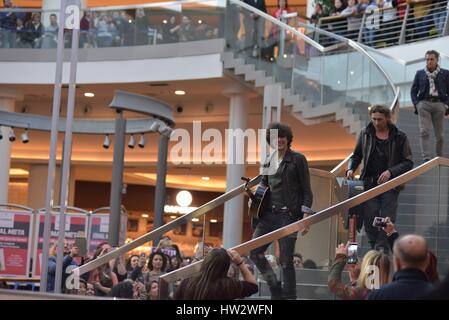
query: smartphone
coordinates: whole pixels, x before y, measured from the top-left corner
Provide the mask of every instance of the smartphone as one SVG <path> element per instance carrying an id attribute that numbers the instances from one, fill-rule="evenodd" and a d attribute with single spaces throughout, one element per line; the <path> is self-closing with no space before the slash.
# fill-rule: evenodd
<path id="1" fill-rule="evenodd" d="M 348 255 L 347 264 L 356 264 L 357 262 L 357 256 L 358 244 L 354 242 L 353 243 L 349 243 L 348 248 Z"/>
<path id="2" fill-rule="evenodd" d="M 84 237 L 76 237 L 75 240 L 75 246 L 79 247 L 78 248 L 78 256 L 83 257 L 85 257 L 87 254 L 87 239 Z"/>

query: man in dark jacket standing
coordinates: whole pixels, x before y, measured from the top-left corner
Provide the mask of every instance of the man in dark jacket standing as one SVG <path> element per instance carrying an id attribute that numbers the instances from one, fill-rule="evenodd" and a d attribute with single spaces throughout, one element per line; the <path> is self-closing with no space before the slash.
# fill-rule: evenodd
<path id="1" fill-rule="evenodd" d="M 367 300 L 395 300 L 418 299 L 424 295 L 430 293 L 434 287 L 428 280 L 425 271 L 428 265 L 429 259 L 428 250 L 426 241 L 423 237 L 416 235 L 406 235 L 401 237 L 395 242 L 393 252 L 393 261 L 395 272 L 392 283 L 383 286 L 379 289 L 373 291 L 368 295 Z"/>
<path id="2" fill-rule="evenodd" d="M 295 222 L 306 217 L 312 213 L 311 207 L 313 199 L 310 183 L 309 170 L 306 158 L 300 153 L 290 149 L 293 136 L 289 126 L 278 123 L 271 123 L 267 131 L 267 140 L 270 144 L 270 129 L 276 129 L 278 133 L 277 159 L 271 159 L 271 162 L 277 161 L 279 165 L 275 173 L 271 175 L 264 175 L 261 184 L 270 188 L 264 200 L 262 209 L 254 231 L 253 239 Z M 297 235 L 293 233 L 279 240 L 280 252 L 280 261 L 284 283 L 282 287 L 265 256 L 265 252 L 269 244 L 264 245 L 251 251 L 251 259 L 256 265 L 270 288 L 272 299 L 296 299 L 296 276 L 293 261 L 293 257 Z"/>
<path id="3" fill-rule="evenodd" d="M 432 158 L 430 150 L 429 137 L 432 124 L 433 125 L 436 143 L 436 156 L 443 156 L 443 145 L 444 115 L 448 112 L 449 104 L 449 70 L 443 69 L 438 65 L 439 53 L 433 50 L 428 50 L 425 55 L 426 61 L 426 68 L 417 72 L 414 79 L 411 90 L 411 97 L 415 110 L 419 117 L 420 139 L 423 160 L 427 161 Z"/>
<path id="4" fill-rule="evenodd" d="M 371 122 L 359 135 L 355 150 L 350 158 L 346 175 L 348 179 L 354 179 L 354 172 L 363 160 L 363 167 L 360 179 L 364 181 L 364 189 L 368 190 L 377 186 L 408 171 L 413 167 L 412 154 L 408 139 L 405 133 L 399 130 L 395 125 L 391 123 L 391 117 L 390 110 L 384 106 L 378 105 L 370 106 L 370 112 Z M 394 223 L 397 209 L 397 201 L 399 193 L 398 188 L 394 188 L 366 202 L 363 207 L 363 221 L 368 239 L 372 249 L 381 247 L 388 252 L 388 247 L 387 236 L 385 232 L 372 225 L 375 216 L 389 217 Z"/>

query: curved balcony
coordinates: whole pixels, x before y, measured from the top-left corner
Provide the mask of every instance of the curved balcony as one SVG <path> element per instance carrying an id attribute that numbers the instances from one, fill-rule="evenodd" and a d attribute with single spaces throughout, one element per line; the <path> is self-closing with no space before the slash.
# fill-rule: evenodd
<path id="1" fill-rule="evenodd" d="M 374 104 L 386 104 L 393 108 L 396 104 L 397 91 L 388 75 L 364 49 L 354 41 L 302 23 L 292 14 L 275 18 L 257 10 L 240 1 L 200 1 L 148 4 L 138 6 L 125 6 L 90 9 L 84 12 L 80 25 L 80 42 L 78 83 L 107 83 L 190 79 L 222 77 L 223 73 L 220 55 L 226 69 L 234 69 L 235 75 L 243 75 L 245 80 L 254 81 L 256 87 L 277 84 L 281 86 L 284 103 L 294 115 L 307 124 L 340 119 L 352 134 L 356 132 L 366 123 L 367 106 Z M 54 16 L 46 27 L 36 28 L 43 15 L 51 16 L 51 12 L 37 10 L 15 9 L 16 25 L 22 19 L 27 22 L 22 30 L 2 29 L 2 52 L 0 66 L 5 71 L 0 78 L 0 83 L 52 83 L 56 43 L 55 36 L 58 29 L 58 18 Z M 323 37 L 332 38 L 333 44 L 326 47 L 313 39 Z M 65 42 L 66 48 L 70 46 L 68 37 Z"/>

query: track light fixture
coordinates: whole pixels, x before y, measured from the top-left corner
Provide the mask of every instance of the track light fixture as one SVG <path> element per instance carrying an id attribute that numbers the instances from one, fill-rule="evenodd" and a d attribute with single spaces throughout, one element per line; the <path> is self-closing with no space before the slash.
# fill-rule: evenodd
<path id="1" fill-rule="evenodd" d="M 16 136 L 14 130 L 14 129 L 12 126 L 9 133 L 9 140 L 10 142 L 14 142 L 16 140 Z"/>
<path id="2" fill-rule="evenodd" d="M 144 148 L 145 146 L 145 140 L 144 135 L 142 132 L 138 145 L 140 148 Z"/>
<path id="3" fill-rule="evenodd" d="M 128 144 L 128 147 L 132 149 L 135 147 L 135 140 L 133 134 L 131 134 Z"/>
<path id="4" fill-rule="evenodd" d="M 103 148 L 106 149 L 108 149 L 110 147 L 110 143 L 109 134 L 106 134 L 103 144 Z"/>
<path id="5" fill-rule="evenodd" d="M 25 144 L 29 142 L 28 129 L 24 129 L 26 130 L 21 134 L 21 138 L 22 142 L 23 143 Z"/>

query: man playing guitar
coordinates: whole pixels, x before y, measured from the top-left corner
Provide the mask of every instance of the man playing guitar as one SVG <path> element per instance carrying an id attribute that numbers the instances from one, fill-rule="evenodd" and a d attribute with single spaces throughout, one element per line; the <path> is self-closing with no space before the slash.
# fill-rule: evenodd
<path id="1" fill-rule="evenodd" d="M 262 197 L 257 205 L 258 216 L 252 216 L 254 232 L 253 239 L 283 227 L 296 221 L 305 218 L 312 213 L 311 209 L 313 198 L 310 183 L 308 163 L 304 155 L 290 149 L 293 137 L 291 127 L 280 123 L 270 123 L 267 132 L 267 140 L 270 144 L 270 129 L 278 130 L 278 136 L 277 159 L 272 157 L 271 161 L 277 161 L 279 165 L 275 174 L 269 175 L 264 175 L 259 187 Z M 279 240 L 280 252 L 280 262 L 282 266 L 284 283 L 282 287 L 265 256 L 265 252 L 270 244 L 264 245 L 251 251 L 250 257 L 260 271 L 270 288 L 272 299 L 296 299 L 296 278 L 293 259 L 297 234 L 293 233 Z M 270 162 L 263 166 L 269 167 Z M 251 197 L 255 200 L 259 197 Z"/>

